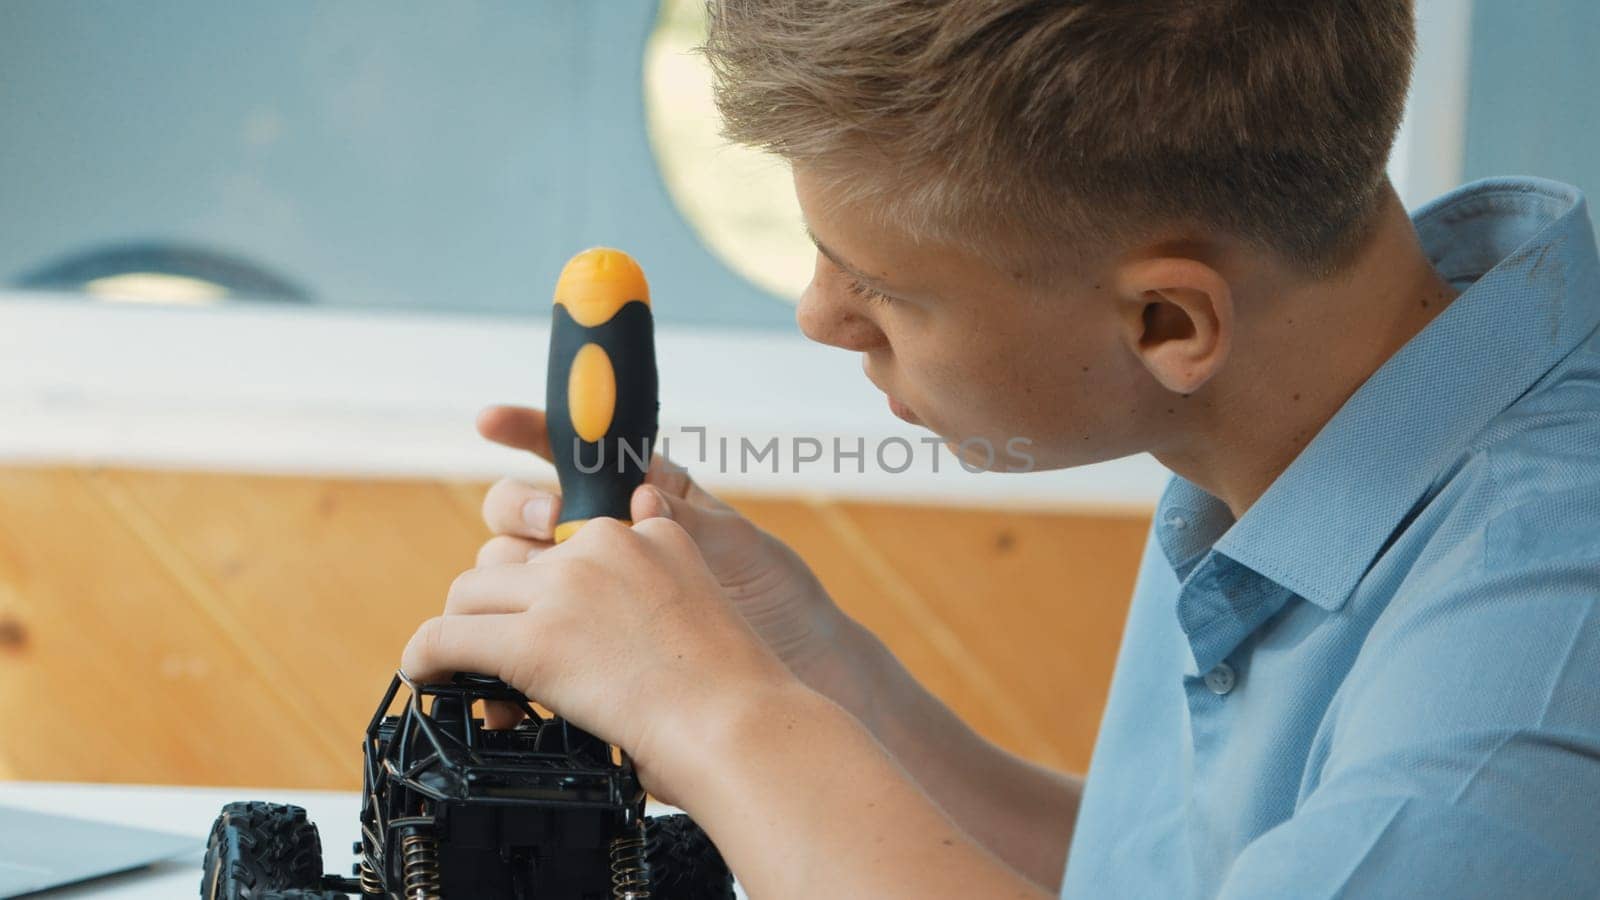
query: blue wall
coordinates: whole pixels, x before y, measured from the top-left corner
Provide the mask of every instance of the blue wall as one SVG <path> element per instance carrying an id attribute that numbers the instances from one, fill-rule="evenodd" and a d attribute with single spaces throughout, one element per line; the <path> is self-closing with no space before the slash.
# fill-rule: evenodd
<path id="1" fill-rule="evenodd" d="M 1468 180 L 1498 174 L 1535 174 L 1576 184 L 1592 198 L 1600 197 L 1600 2 L 1587 0 L 1479 0 L 1474 4 L 1464 174 Z"/>
<path id="2" fill-rule="evenodd" d="M 712 258 L 678 214 L 660 180 L 645 130 L 641 60 L 659 0 L 454 0 L 450 3 L 286 0 L 263 3 L 218 3 L 213 0 L 3 0 L 0 4 L 0 284 L 91 248 L 153 241 L 205 247 L 256 262 L 328 304 L 548 314 L 549 291 L 565 258 L 586 246 L 608 243 L 636 254 L 650 276 L 666 322 L 791 328 L 793 307 L 749 284 Z"/>

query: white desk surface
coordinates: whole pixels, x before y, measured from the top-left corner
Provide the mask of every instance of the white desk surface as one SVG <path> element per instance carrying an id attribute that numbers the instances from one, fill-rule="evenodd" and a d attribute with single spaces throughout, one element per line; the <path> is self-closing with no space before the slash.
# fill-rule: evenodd
<path id="1" fill-rule="evenodd" d="M 150 867 L 38 895 L 51 900 L 70 898 L 117 898 L 121 900 L 176 900 L 193 897 L 198 899 L 205 837 L 221 806 L 234 800 L 262 800 L 300 805 L 319 827 L 327 871 L 345 872 L 354 858 L 348 851 L 358 836 L 359 797 L 356 792 L 311 791 L 264 788 L 210 788 L 0 781 L 0 805 L 160 830 L 195 836 L 195 851 Z M 651 806 L 651 814 L 667 813 L 668 808 Z"/>

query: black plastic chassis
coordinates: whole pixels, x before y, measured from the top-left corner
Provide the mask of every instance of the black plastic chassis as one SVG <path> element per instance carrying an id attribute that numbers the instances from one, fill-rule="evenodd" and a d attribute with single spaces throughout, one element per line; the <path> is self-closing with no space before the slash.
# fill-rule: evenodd
<path id="1" fill-rule="evenodd" d="M 541 716 L 520 693 L 495 679 L 461 674 L 452 683 L 419 685 L 397 673 L 368 727 L 364 747 L 364 791 L 358 884 L 364 896 L 408 897 L 412 895 L 483 898 L 611 898 L 613 849 L 638 834 L 646 797 L 630 763 L 605 743 L 561 719 Z M 487 701 L 519 708 L 526 718 L 513 730 L 486 730 L 474 707 Z M 410 694 L 398 715 L 387 715 L 403 687 Z"/>

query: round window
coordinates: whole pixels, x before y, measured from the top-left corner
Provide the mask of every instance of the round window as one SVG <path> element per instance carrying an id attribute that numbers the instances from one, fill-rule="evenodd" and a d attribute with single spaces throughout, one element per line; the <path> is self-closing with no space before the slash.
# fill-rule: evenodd
<path id="1" fill-rule="evenodd" d="M 794 301 L 810 280 L 816 250 L 806 238 L 787 163 L 768 154 L 728 142 L 720 136 L 720 120 L 714 105 L 710 67 L 696 49 L 707 37 L 704 0 L 664 0 L 644 61 L 646 102 L 650 137 L 664 181 L 676 205 L 710 250 L 726 265 L 779 296 Z"/>

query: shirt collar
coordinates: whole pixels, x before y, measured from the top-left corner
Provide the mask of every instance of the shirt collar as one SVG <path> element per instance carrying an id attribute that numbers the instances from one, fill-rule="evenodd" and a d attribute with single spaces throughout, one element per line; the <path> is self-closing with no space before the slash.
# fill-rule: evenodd
<path id="1" fill-rule="evenodd" d="M 1156 523 L 1161 547 L 1182 579 L 1208 549 L 1217 551 L 1325 609 L 1339 610 L 1411 509 L 1477 432 L 1519 397 L 1600 324 L 1600 266 L 1584 197 L 1575 188 L 1542 179 L 1500 178 L 1472 183 L 1418 210 L 1412 218 L 1426 253 L 1441 277 L 1466 290 L 1365 382 L 1237 523 L 1221 501 L 1181 477 L 1174 477 L 1158 507 Z"/>

